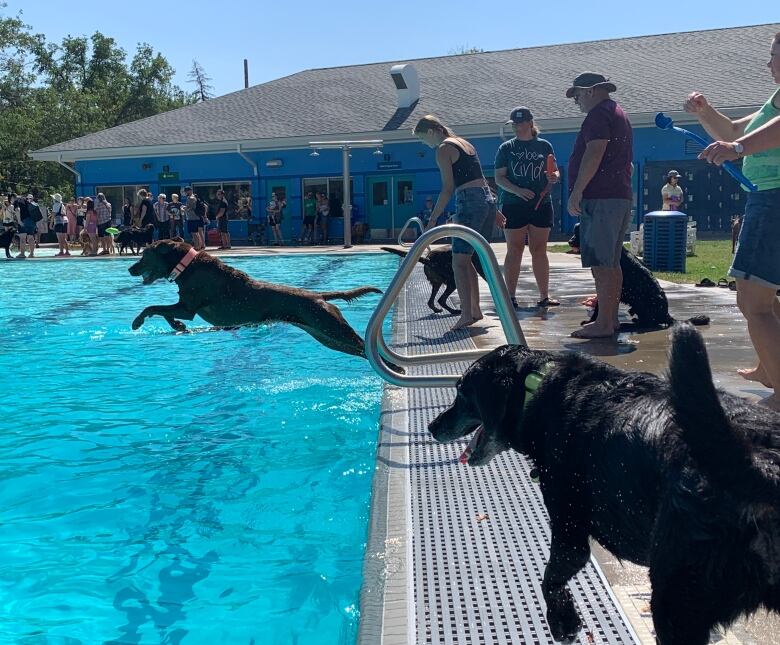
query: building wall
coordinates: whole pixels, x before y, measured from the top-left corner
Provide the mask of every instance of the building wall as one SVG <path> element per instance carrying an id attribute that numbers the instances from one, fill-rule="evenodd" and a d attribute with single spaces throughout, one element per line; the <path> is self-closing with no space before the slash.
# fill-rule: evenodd
<path id="1" fill-rule="evenodd" d="M 252 198 L 252 215 L 257 221 L 265 216 L 265 208 L 273 186 L 283 186 L 287 193 L 287 210 L 283 227 L 286 238 L 299 237 L 302 223 L 302 179 L 317 177 L 341 178 L 342 173 L 342 154 L 340 150 L 324 149 L 314 158 L 309 149 L 245 152 L 258 166 L 259 175 L 255 177 L 253 168 L 237 153 L 81 161 L 75 164 L 83 179 L 76 192 L 81 195 L 93 194 L 98 187 L 117 185 L 146 185 L 155 196 L 163 186 L 182 186 L 194 183 L 244 183 L 249 185 Z M 420 211 L 426 196 L 436 197 L 440 184 L 434 151 L 417 142 L 385 144 L 380 157 L 370 148 L 353 149 L 350 161 L 354 203 L 357 208 L 359 221 L 367 219 L 375 237 L 393 237 L 407 219 Z M 733 180 L 719 170 L 695 159 L 699 149 L 678 135 L 653 128 L 635 128 L 634 133 L 635 194 L 639 199 L 635 221 L 638 226 L 642 213 L 660 208 L 660 193 L 666 166 L 685 174 L 681 184 L 692 200 L 688 205 L 700 221 L 700 229 L 718 228 L 725 217 L 740 210 L 741 192 Z M 567 186 L 566 166 L 576 136 L 575 132 L 540 134 L 552 143 L 563 175 L 562 185 L 553 195 L 556 213 L 555 233 L 564 234 L 571 230 L 575 220 L 564 211 Z M 472 138 L 487 174 L 492 176 L 495 152 L 502 139 L 497 135 L 492 137 Z M 400 194 L 388 194 L 388 207 L 371 204 L 384 189 L 374 185 L 383 181 L 398 190 L 407 182 L 411 182 L 412 203 L 400 202 Z M 179 175 L 177 180 L 160 180 L 163 171 Z M 281 167 L 271 167 L 266 165 L 270 160 L 281 160 Z"/>

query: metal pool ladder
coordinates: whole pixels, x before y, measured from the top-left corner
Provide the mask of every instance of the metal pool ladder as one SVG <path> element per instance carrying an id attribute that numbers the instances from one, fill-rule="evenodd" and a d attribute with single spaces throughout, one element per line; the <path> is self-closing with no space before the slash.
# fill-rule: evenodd
<path id="1" fill-rule="evenodd" d="M 485 354 L 488 350 L 472 350 L 422 354 L 413 356 L 398 354 L 388 347 L 382 334 L 382 327 L 384 320 L 423 253 L 433 242 L 446 237 L 456 237 L 464 240 L 473 246 L 479 258 L 508 343 L 513 344 L 527 345 L 510 300 L 509 294 L 502 276 L 495 256 L 487 240 L 473 229 L 457 224 L 445 224 L 423 233 L 410 248 L 371 317 L 365 335 L 366 354 L 371 365 L 380 376 L 391 384 L 403 387 L 454 387 L 460 374 L 445 374 L 430 376 L 411 376 L 393 371 L 387 363 L 405 367 L 453 361 L 472 361 Z M 405 225 L 402 234 L 415 219 L 421 224 L 418 218 L 411 218 Z"/>

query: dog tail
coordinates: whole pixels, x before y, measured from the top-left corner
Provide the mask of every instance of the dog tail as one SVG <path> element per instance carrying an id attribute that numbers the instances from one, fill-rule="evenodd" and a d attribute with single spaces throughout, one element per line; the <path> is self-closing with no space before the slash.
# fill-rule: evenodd
<path id="1" fill-rule="evenodd" d="M 381 289 L 371 286 L 364 286 L 348 290 L 324 292 L 319 292 L 319 296 L 324 300 L 344 300 L 348 302 L 365 295 L 369 293 L 382 293 Z"/>
<path id="2" fill-rule="evenodd" d="M 747 437 L 731 424 L 725 413 L 712 380 L 712 375 L 704 342 L 701 336 L 691 325 L 682 323 L 673 328 L 669 378 L 671 389 L 670 397 L 675 420 L 681 429 L 682 438 L 689 448 L 692 456 L 712 484 L 734 492 L 749 494 L 753 500 L 757 495 L 765 501 L 777 501 L 780 491 L 777 482 L 773 485 L 762 476 L 754 463 L 752 447 Z"/>
<path id="3" fill-rule="evenodd" d="M 405 257 L 408 255 L 408 251 L 391 247 L 384 247 L 384 246 L 380 248 L 387 252 L 395 254 L 401 257 Z M 429 259 L 425 257 L 422 257 L 417 260 L 423 264 L 429 264 Z"/>

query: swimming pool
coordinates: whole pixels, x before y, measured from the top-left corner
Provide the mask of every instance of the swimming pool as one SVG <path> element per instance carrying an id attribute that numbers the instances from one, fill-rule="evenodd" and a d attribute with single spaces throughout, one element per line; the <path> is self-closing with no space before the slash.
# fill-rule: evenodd
<path id="1" fill-rule="evenodd" d="M 0 322 L 5 335 L 0 362 L 5 398 L 0 447 L 0 550 L 0 642 L 59 643 L 352 643 L 357 633 L 358 603 L 382 386 L 367 361 L 328 350 L 300 330 L 283 324 L 212 333 L 200 318 L 187 325 L 197 333 L 175 335 L 161 318 L 152 318 L 137 332 L 129 324 L 145 305 L 176 302 L 176 287 L 164 281 L 145 287 L 127 273 L 128 260 L 7 262 L 0 265 Z M 385 288 L 397 268 L 397 259 L 382 255 L 304 256 L 228 259 L 229 263 L 259 278 L 324 291 L 369 284 Z M 360 336 L 380 296 L 372 294 L 350 304 L 336 302 Z"/>

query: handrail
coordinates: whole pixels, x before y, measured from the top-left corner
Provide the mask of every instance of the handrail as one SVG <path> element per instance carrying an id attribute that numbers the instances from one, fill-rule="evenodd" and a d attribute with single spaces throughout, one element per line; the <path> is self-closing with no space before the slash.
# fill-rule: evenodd
<path id="1" fill-rule="evenodd" d="M 403 242 L 403 236 L 406 231 L 411 225 L 411 224 L 415 223 L 419 226 L 421 234 L 425 232 L 425 226 L 423 222 L 419 217 L 413 216 L 405 223 L 398 236 L 398 245 L 406 248 L 411 247 L 414 243 L 407 243 Z"/>
<path id="2" fill-rule="evenodd" d="M 433 376 L 410 376 L 391 370 L 386 363 L 405 366 L 476 359 L 485 354 L 487 350 L 471 350 L 410 356 L 398 354 L 387 347 L 382 335 L 382 323 L 423 253 L 433 242 L 445 237 L 458 237 L 473 245 L 479 258 L 508 343 L 526 345 L 525 339 L 518 322 L 495 256 L 487 240 L 473 229 L 457 224 L 446 224 L 427 231 L 413 244 L 390 283 L 370 319 L 365 336 L 366 354 L 370 364 L 381 377 L 392 384 L 405 387 L 453 387 L 460 377 L 459 373 Z"/>

